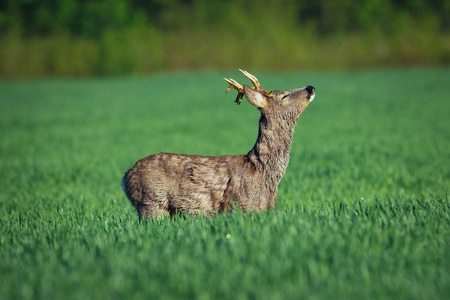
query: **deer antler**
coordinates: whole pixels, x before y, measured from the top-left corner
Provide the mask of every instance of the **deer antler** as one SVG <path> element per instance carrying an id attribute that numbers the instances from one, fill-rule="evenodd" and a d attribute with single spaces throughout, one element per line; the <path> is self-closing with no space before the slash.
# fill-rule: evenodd
<path id="1" fill-rule="evenodd" d="M 240 73 L 241 71 L 245 76 L 251 80 L 253 84 L 252 88 L 259 92 L 265 96 L 269 96 L 269 92 L 268 92 L 262 88 L 257 78 L 253 75 L 244 70 L 240 69 L 239 68 Z M 230 85 L 228 88 L 226 92 L 228 93 L 228 91 L 232 88 L 236 89 L 239 92 L 235 101 L 238 104 L 240 104 L 244 95 L 244 90 L 242 85 L 241 85 L 233 79 L 228 79 L 224 78 Z"/>
<path id="2" fill-rule="evenodd" d="M 244 95 L 244 90 L 242 85 L 241 85 L 233 79 L 229 78 L 231 79 L 222 78 L 227 81 L 230 85 L 227 89 L 226 92 L 227 93 L 233 88 L 237 90 L 238 92 L 238 94 L 235 101 L 238 104 L 240 104 Z"/>
<path id="3" fill-rule="evenodd" d="M 257 89 L 255 90 L 261 93 L 261 94 L 266 95 L 268 94 L 267 91 L 262 88 L 257 78 L 253 75 L 244 70 L 240 69 L 238 70 L 242 72 L 242 73 L 252 81 L 253 85 L 253 89 Z"/>

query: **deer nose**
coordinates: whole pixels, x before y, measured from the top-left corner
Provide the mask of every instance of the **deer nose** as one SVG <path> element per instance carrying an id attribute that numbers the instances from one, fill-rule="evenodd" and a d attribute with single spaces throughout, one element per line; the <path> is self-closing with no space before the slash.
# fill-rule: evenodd
<path id="1" fill-rule="evenodd" d="M 311 94 L 315 91 L 315 88 L 312 86 L 308 86 L 305 88 L 308 93 Z"/>

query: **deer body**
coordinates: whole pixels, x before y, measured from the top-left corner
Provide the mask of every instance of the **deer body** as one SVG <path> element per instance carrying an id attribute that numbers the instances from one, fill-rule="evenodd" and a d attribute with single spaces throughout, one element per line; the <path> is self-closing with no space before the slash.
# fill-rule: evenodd
<path id="1" fill-rule="evenodd" d="M 212 215 L 219 212 L 232 210 L 236 204 L 246 211 L 273 209 L 277 198 L 278 185 L 287 168 L 294 129 L 299 117 L 308 104 L 314 97 L 314 88 L 310 86 L 286 92 L 276 91 L 267 92 L 261 88 L 256 78 L 252 75 L 244 71 L 242 72 L 254 82 L 254 88 L 240 85 L 232 79 L 228 80 L 230 87 L 238 90 L 237 103 L 245 95 L 249 102 L 259 108 L 261 112 L 258 138 L 253 148 L 245 155 L 205 156 L 163 153 L 151 155 L 138 161 L 125 175 L 122 180 L 122 188 L 141 218 L 152 218 L 184 213 Z"/>

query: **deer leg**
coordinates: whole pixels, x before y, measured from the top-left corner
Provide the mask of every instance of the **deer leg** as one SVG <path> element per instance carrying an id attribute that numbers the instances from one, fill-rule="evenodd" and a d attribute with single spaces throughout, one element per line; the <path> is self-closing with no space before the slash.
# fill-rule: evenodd
<path id="1" fill-rule="evenodd" d="M 152 189 L 145 189 L 142 191 L 140 204 L 136 208 L 138 212 L 140 220 L 144 218 L 153 219 L 153 220 L 160 219 L 166 216 L 169 216 L 169 204 L 168 200 L 163 193 L 154 192 Z"/>
<path id="2" fill-rule="evenodd" d="M 155 220 L 165 218 L 163 217 L 169 216 L 169 211 L 165 209 L 161 208 L 156 204 L 157 205 L 144 205 L 146 204 L 139 206 L 137 209 L 140 221 L 146 218 Z"/>

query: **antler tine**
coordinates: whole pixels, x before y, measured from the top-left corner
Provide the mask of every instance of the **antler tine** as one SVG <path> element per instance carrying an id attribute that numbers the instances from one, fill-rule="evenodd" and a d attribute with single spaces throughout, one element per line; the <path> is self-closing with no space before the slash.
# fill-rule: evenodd
<path id="1" fill-rule="evenodd" d="M 227 88 L 226 93 L 227 93 L 233 88 L 234 88 L 239 91 L 237 92 L 243 93 L 243 86 L 238 83 L 238 82 L 233 79 L 222 78 L 226 81 L 231 85 Z"/>
<path id="2" fill-rule="evenodd" d="M 255 88 L 258 92 L 266 94 L 267 93 L 261 86 L 258 80 L 255 76 L 244 70 L 240 69 L 238 70 L 241 72 L 247 77 L 251 80 L 254 86 L 254 90 Z"/>
<path id="3" fill-rule="evenodd" d="M 227 94 L 229 90 L 233 88 L 237 90 L 238 92 L 238 94 L 235 101 L 238 104 L 240 104 L 244 95 L 244 91 L 243 86 L 233 79 L 222 78 L 226 81 L 231 85 L 227 88 L 226 92 Z"/>

